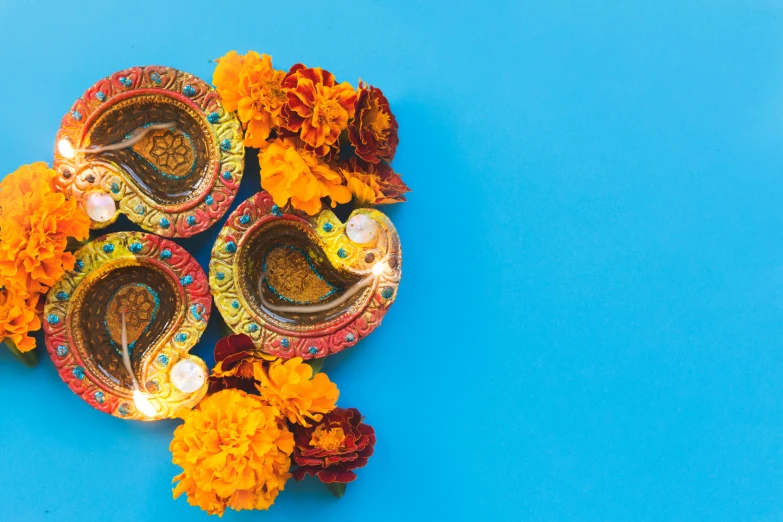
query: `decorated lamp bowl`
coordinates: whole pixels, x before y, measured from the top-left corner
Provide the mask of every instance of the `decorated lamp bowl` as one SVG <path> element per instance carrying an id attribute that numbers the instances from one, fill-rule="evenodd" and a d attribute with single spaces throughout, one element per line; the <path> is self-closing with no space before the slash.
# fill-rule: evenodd
<path id="1" fill-rule="evenodd" d="M 213 248 L 210 265 L 210 284 L 217 308 L 233 331 L 249 335 L 261 351 L 283 358 L 298 356 L 307 359 L 323 357 L 352 346 L 376 328 L 395 299 L 401 274 L 402 257 L 399 237 L 389 218 L 375 209 L 356 209 L 344 224 L 328 209 L 312 217 L 288 207 L 279 208 L 268 193 L 262 191 L 243 203 L 230 215 Z"/>
<path id="2" fill-rule="evenodd" d="M 188 353 L 198 340 L 206 327 L 211 305 L 207 278 L 200 266 L 182 247 L 157 235 L 134 232 L 121 232 L 100 237 L 77 250 L 75 267 L 49 291 L 44 313 L 44 325 L 47 349 L 61 377 L 74 392 L 96 409 L 126 419 L 152 420 L 176 416 L 178 409 L 195 406 L 207 391 L 207 368 L 202 360 Z"/>
<path id="3" fill-rule="evenodd" d="M 224 215 L 233 200 L 243 173 L 244 152 L 241 124 L 234 114 L 225 110 L 217 93 L 203 81 L 190 74 L 166 67 L 148 66 L 123 70 L 99 81 L 79 98 L 64 117 L 56 141 L 54 167 L 59 174 L 58 185 L 67 194 L 78 198 L 90 217 L 92 228 L 104 228 L 123 213 L 144 229 L 168 237 L 187 237 L 204 230 Z"/>

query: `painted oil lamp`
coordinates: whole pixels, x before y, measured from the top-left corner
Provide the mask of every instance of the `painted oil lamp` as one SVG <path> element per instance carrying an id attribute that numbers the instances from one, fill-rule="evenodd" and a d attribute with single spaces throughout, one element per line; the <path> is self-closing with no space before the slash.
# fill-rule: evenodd
<path id="1" fill-rule="evenodd" d="M 121 232 L 100 237 L 77 250 L 75 268 L 66 274 L 48 294 L 44 315 L 47 348 L 60 376 L 75 393 L 97 409 L 125 419 L 152 420 L 176 416 L 178 409 L 193 407 L 206 394 L 208 370 L 202 360 L 187 353 L 198 340 L 206 327 L 211 305 L 207 278 L 200 266 L 181 246 L 155 235 L 133 232 Z"/>
<path id="2" fill-rule="evenodd" d="M 307 359 L 325 357 L 355 344 L 376 328 L 395 299 L 401 275 L 401 248 L 399 238 L 391 220 L 375 209 L 356 209 L 344 224 L 328 209 L 312 217 L 290 208 L 279 208 L 268 193 L 262 192 L 241 204 L 229 217 L 212 250 L 210 268 L 210 286 L 218 309 L 233 332 L 248 334 L 261 351 L 284 358 L 297 356 Z"/>
<path id="3" fill-rule="evenodd" d="M 79 98 L 64 117 L 58 134 L 53 167 L 59 174 L 58 184 L 61 190 L 78 198 L 92 220 L 92 228 L 102 228 L 112 223 L 121 212 L 144 229 L 168 237 L 186 237 L 205 230 L 227 211 L 237 191 L 243 171 L 244 153 L 241 124 L 233 113 L 225 111 L 217 93 L 204 82 L 192 75 L 168 67 L 148 66 L 121 71 L 99 81 Z"/>

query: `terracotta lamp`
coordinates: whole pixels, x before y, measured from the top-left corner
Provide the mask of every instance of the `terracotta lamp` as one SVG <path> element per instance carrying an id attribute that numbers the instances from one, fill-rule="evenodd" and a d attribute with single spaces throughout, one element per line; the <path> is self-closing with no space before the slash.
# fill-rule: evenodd
<path id="1" fill-rule="evenodd" d="M 78 198 L 91 218 L 93 228 L 102 228 L 112 223 L 121 212 L 144 229 L 167 237 L 186 237 L 206 229 L 227 211 L 237 191 L 243 171 L 244 152 L 241 125 L 234 114 L 225 111 L 217 94 L 209 85 L 192 75 L 168 67 L 148 66 L 121 71 L 99 81 L 75 102 L 63 119 L 57 137 L 54 166 L 59 175 L 59 189 Z"/>
<path id="2" fill-rule="evenodd" d="M 356 209 L 344 224 L 328 209 L 313 217 L 290 208 L 279 208 L 265 191 L 242 203 L 230 216 L 213 248 L 210 265 L 210 284 L 217 308 L 234 332 L 248 334 L 260 350 L 284 358 L 299 356 L 305 359 L 324 357 L 353 345 L 376 328 L 395 299 L 401 275 L 401 250 L 399 238 L 391 220 L 375 209 Z"/>
<path id="3" fill-rule="evenodd" d="M 75 269 L 66 274 L 48 294 L 44 316 L 47 349 L 61 377 L 75 393 L 97 409 L 125 419 L 152 420 L 176 416 L 178 409 L 195 406 L 206 393 L 208 371 L 202 360 L 187 353 L 198 340 L 206 327 L 211 305 L 207 278 L 200 266 L 184 249 L 170 241 L 155 235 L 133 232 L 121 232 L 100 237 L 77 250 Z"/>

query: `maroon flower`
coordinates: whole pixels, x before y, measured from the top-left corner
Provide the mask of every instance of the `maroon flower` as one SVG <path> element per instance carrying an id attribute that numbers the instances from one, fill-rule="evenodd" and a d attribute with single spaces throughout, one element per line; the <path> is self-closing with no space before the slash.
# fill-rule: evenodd
<path id="1" fill-rule="evenodd" d="M 320 423 L 306 428 L 300 425 L 295 426 L 294 461 L 299 467 L 293 471 L 294 478 L 299 481 L 307 474 L 317 476 L 323 483 L 346 483 L 355 480 L 356 476 L 352 470 L 365 466 L 372 454 L 376 438 L 372 427 L 362 422 L 362 417 L 358 410 L 351 408 L 347 409 L 337 408 L 323 417 Z"/>
<path id="2" fill-rule="evenodd" d="M 360 82 L 353 123 L 348 128 L 349 138 L 356 150 L 356 154 L 366 161 L 378 164 L 381 160 L 392 161 L 399 141 L 398 134 L 398 124 L 392 112 L 388 101 L 380 89 L 371 86 L 365 85 Z"/>
<path id="3" fill-rule="evenodd" d="M 253 363 L 256 359 L 257 350 L 251 338 L 244 334 L 235 334 L 222 339 L 217 342 L 214 353 L 216 364 L 209 378 L 209 393 L 212 394 L 227 388 L 237 389 L 257 395 L 253 373 Z"/>

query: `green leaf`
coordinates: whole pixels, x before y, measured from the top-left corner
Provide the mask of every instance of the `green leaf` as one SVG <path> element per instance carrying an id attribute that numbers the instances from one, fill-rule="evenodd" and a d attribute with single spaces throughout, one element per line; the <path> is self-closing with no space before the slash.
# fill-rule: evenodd
<path id="1" fill-rule="evenodd" d="M 344 496 L 346 489 L 346 483 L 336 482 L 326 483 L 326 485 L 329 490 L 335 497 L 340 498 Z"/>
<path id="2" fill-rule="evenodd" d="M 5 339 L 4 343 L 6 346 L 17 359 L 26 365 L 31 368 L 36 366 L 38 362 L 37 351 L 34 349 L 24 353 L 18 350 L 15 344 L 9 339 Z"/>
<path id="3" fill-rule="evenodd" d="M 313 376 L 314 376 L 321 371 L 325 360 L 325 358 L 317 358 L 319 359 L 315 359 L 308 361 L 308 364 L 312 367 L 313 371 Z"/>

